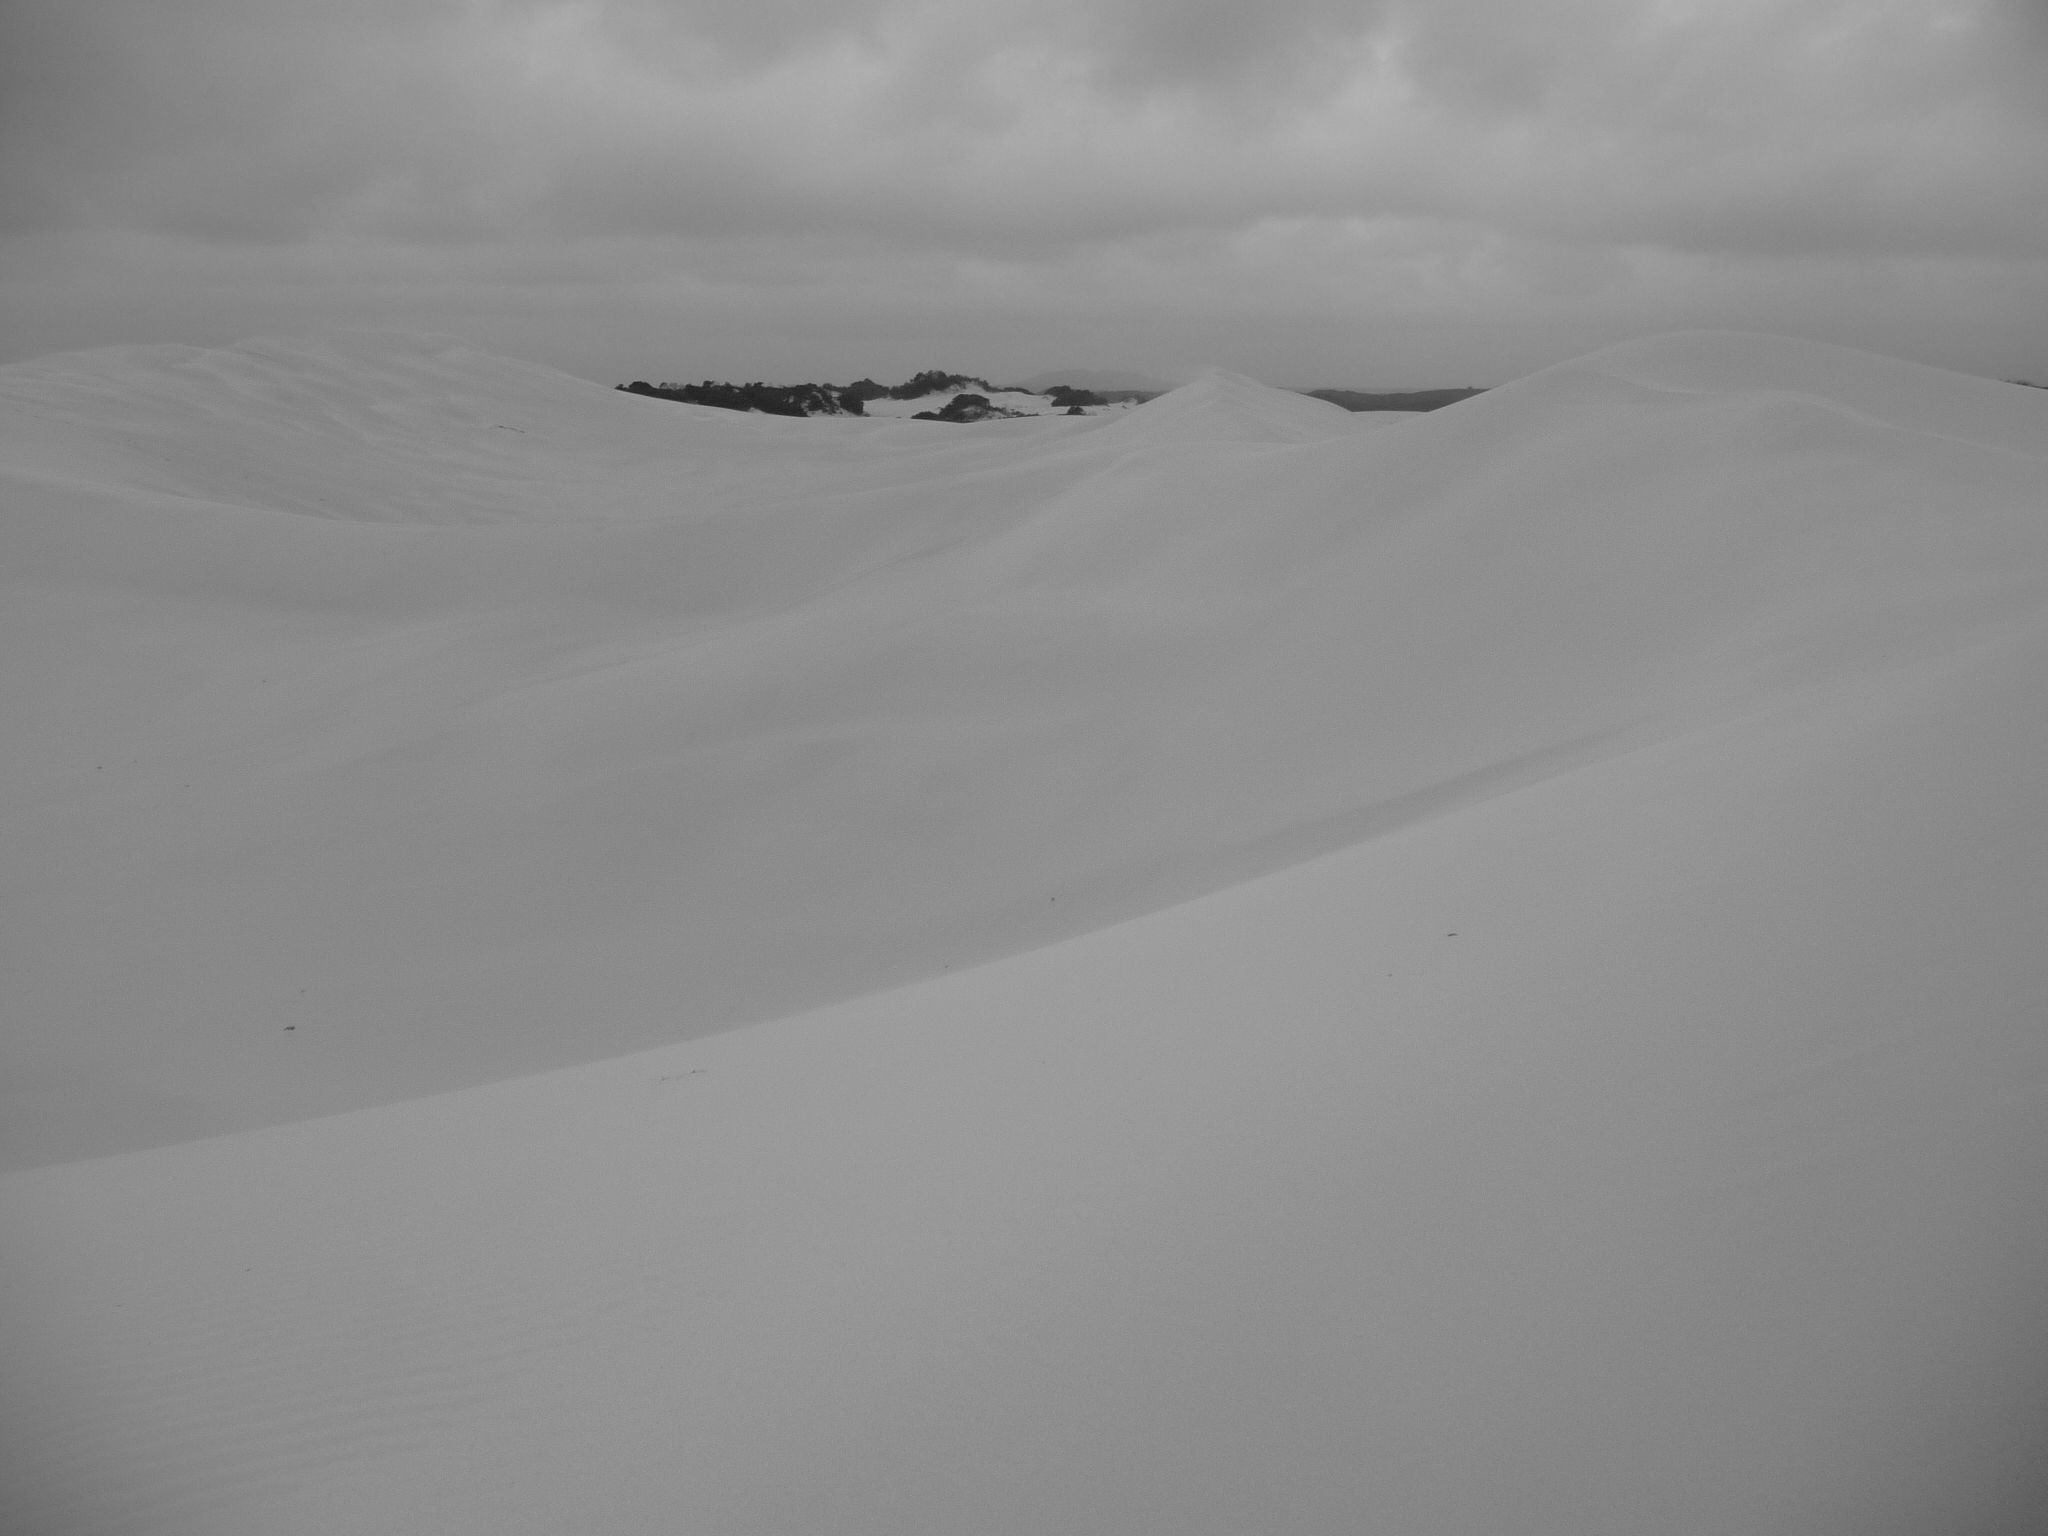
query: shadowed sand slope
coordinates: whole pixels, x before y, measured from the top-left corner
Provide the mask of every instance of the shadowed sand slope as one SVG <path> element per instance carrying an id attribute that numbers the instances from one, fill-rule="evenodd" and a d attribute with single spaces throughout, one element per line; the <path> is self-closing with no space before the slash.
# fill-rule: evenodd
<path id="1" fill-rule="evenodd" d="M 1119 418 L 973 425 L 779 421 L 670 407 L 416 337 L 97 353 L 4 369 L 0 800 L 9 1144 L 27 1169 L 0 1179 L 0 1530 L 11 1536 L 701 1533 L 1557 1536 L 2031 1536 L 2048 1501 L 2048 1366 L 2037 1315 L 2048 1280 L 2048 806 L 2048 396 L 1762 336 L 1683 335 L 1614 348 L 1419 419 L 1361 430 L 1316 403 L 1217 374 Z"/>

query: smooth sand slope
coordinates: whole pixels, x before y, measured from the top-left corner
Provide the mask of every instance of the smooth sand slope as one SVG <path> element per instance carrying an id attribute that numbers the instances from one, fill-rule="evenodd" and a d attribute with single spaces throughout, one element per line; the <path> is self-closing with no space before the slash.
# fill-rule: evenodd
<path id="1" fill-rule="evenodd" d="M 950 425 L 762 419 L 670 406 L 416 338 L 90 354 L 3 369 L 5 765 L 0 771 L 10 1146 L 35 1169 L 0 1180 L 8 1533 L 1002 1533 L 2025 1534 L 2048 1505 L 2048 920 L 2048 400 L 2034 392 L 1772 337 L 1685 335 L 1618 347 L 1423 418 L 1385 425 L 1219 374 L 1117 418 Z"/>

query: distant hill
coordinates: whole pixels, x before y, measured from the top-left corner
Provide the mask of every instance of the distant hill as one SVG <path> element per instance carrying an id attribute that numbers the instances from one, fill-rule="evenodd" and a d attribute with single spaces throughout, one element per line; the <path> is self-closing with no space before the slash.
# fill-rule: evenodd
<path id="1" fill-rule="evenodd" d="M 1312 389 L 1299 392 L 1332 403 L 1352 412 L 1385 411 L 1432 411 L 1484 392 L 1478 388 L 1448 388 L 1412 392 L 1376 393 L 1334 389 Z"/>

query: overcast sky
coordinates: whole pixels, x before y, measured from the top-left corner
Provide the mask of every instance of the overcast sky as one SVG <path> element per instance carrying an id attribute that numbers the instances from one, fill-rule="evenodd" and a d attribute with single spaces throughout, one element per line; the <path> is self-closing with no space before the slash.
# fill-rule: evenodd
<path id="1" fill-rule="evenodd" d="M 0 26 L 0 358 L 123 342 L 219 343 L 334 324 L 434 330 L 597 378 L 895 379 L 931 366 L 1015 377 L 1055 365 L 1175 373 L 1213 361 L 1282 384 L 1400 387 L 1495 382 L 1628 335 L 1701 325 L 1792 331 L 1994 375 L 2048 377 L 2048 0 L 424 0 L 5 0 Z"/>

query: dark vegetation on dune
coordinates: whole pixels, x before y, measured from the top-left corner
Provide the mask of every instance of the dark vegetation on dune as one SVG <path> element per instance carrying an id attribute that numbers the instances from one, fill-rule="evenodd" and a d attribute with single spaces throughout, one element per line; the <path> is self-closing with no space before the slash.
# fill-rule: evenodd
<path id="1" fill-rule="evenodd" d="M 1101 406 L 1109 403 L 1110 397 L 1095 391 L 1064 385 L 1054 385 L 1045 391 L 1047 398 L 1057 407 L 1074 410 L 1092 406 Z"/>
<path id="2" fill-rule="evenodd" d="M 965 392 L 956 395 L 940 410 L 918 412 L 912 419 L 962 423 L 1031 413 L 1014 411 L 993 403 L 984 394 Z M 1071 415 L 1085 414 L 1086 407 L 1106 405 L 1105 397 L 1095 392 L 1063 385 L 1055 385 L 1043 392 L 1013 391 L 1008 392 L 1040 393 L 1054 408 Z"/>
<path id="3" fill-rule="evenodd" d="M 664 383 L 657 387 L 641 380 L 617 387 L 622 391 L 681 402 L 739 411 L 759 411 L 770 414 L 800 417 L 823 414 L 864 414 L 862 398 L 829 385 L 811 384 L 778 387 L 761 383 L 734 384 L 706 381 L 700 385 Z"/>
<path id="4" fill-rule="evenodd" d="M 957 393 L 940 411 L 920 411 L 911 419 L 962 423 L 987 419 L 997 416 L 1006 416 L 1015 414 L 994 406 L 985 396 L 974 393 Z"/>
<path id="5" fill-rule="evenodd" d="M 984 391 L 994 388 L 982 378 L 929 369 L 896 386 L 884 386 L 867 377 L 845 386 L 817 383 L 780 386 L 756 382 L 737 384 L 706 380 L 699 384 L 664 383 L 655 385 L 639 380 L 616 387 L 624 392 L 735 411 L 754 411 L 789 416 L 864 414 L 866 401 L 883 398 L 906 400 L 977 386 Z M 979 417 L 933 413 L 934 419 L 965 420 Z"/>
<path id="6" fill-rule="evenodd" d="M 961 391 L 971 384 L 986 392 L 995 388 L 984 378 L 927 369 L 902 384 L 886 391 L 889 397 L 900 400 L 914 399 L 937 393 Z"/>
<path id="7" fill-rule="evenodd" d="M 919 413 L 914 419 L 967 422 L 1014 414 L 990 403 L 988 393 L 1016 392 L 1040 394 L 1056 409 L 1079 415 L 1090 407 L 1153 398 L 1149 392 L 1130 390 L 1097 391 L 1061 384 L 1040 391 L 994 386 L 981 377 L 928 369 L 897 385 L 887 386 L 866 377 L 844 386 L 824 383 L 779 386 L 757 382 L 738 384 L 707 380 L 699 384 L 634 382 L 616 387 L 622 391 L 703 406 L 790 416 L 865 414 L 865 402 L 878 399 L 912 400 L 949 392 L 953 396 L 944 408 Z M 1299 391 L 1351 411 L 1432 411 L 1478 394 L 1479 388 L 1449 388 L 1423 391 L 1376 393 L 1336 389 L 1315 389 Z"/>

